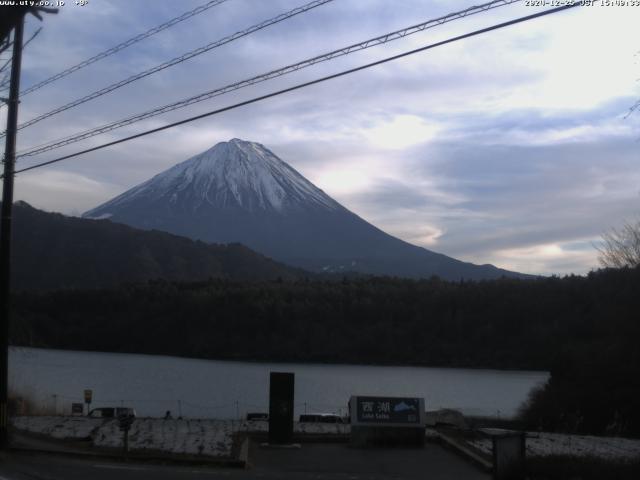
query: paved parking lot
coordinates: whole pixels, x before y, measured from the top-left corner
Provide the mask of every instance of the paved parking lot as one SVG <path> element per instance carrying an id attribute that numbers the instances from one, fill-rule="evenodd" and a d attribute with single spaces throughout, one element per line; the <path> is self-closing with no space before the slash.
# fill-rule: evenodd
<path id="1" fill-rule="evenodd" d="M 249 458 L 256 476 L 276 472 L 284 474 L 314 474 L 321 478 L 380 479 L 481 480 L 490 480 L 491 476 L 461 457 L 437 444 L 428 443 L 422 448 L 378 448 L 364 449 L 352 448 L 346 443 L 305 443 L 298 449 L 286 449 L 264 448 L 255 441 L 251 444 Z"/>

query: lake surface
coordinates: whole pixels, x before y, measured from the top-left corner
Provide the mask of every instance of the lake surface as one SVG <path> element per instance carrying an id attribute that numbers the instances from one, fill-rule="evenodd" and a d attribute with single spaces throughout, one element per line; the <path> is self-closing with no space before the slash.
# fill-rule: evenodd
<path id="1" fill-rule="evenodd" d="M 93 407 L 108 406 L 130 406 L 136 408 L 139 416 L 163 416 L 168 409 L 175 415 L 194 418 L 236 418 L 249 412 L 268 412 L 269 371 L 295 372 L 295 414 L 321 412 L 346 413 L 346 404 L 351 395 L 417 396 L 425 398 L 426 409 L 455 408 L 469 415 L 512 417 L 534 387 L 547 381 L 549 374 L 545 372 L 445 368 L 266 363 L 202 360 L 162 356 L 71 351 L 11 347 L 9 355 L 9 376 L 11 392 L 30 398 L 39 408 L 69 414 L 72 402 L 83 402 L 83 389 L 93 389 Z"/>

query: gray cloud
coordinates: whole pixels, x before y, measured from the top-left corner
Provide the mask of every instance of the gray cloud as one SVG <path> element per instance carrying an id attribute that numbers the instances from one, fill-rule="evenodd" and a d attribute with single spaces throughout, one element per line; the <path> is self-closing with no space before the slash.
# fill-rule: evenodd
<path id="1" fill-rule="evenodd" d="M 17 193 L 37 206 L 69 212 L 85 210 L 220 141 L 239 137 L 261 142 L 349 208 L 385 230 L 438 251 L 477 262 L 522 266 L 528 272 L 586 272 L 593 264 L 589 240 L 638 211 L 638 116 L 620 120 L 634 99 L 633 80 L 626 63 L 633 64 L 631 41 L 640 9 L 611 9 L 607 12 L 579 9 L 546 19 L 469 40 L 141 139 L 17 177 Z M 472 5 L 469 1 L 375 0 L 367 1 L 337 1 L 223 47 L 20 132 L 20 149 L 102 124 L 386 32 Z M 23 99 L 20 119 L 25 120 L 120 79 L 304 3 L 292 0 L 232 0 Z M 46 18 L 42 34 L 27 50 L 24 61 L 24 87 L 195 6 L 202 1 L 154 2 L 111 0 L 80 7 L 66 6 L 56 18 Z M 331 62 L 157 118 L 23 162 L 22 166 L 45 160 L 393 54 L 492 23 L 532 12 L 523 6 L 509 6 Z M 590 44 L 594 22 L 602 26 L 601 49 Z M 572 51 L 570 67 L 565 47 L 581 43 L 585 52 Z M 561 245 L 561 253 L 539 250 L 546 245 Z M 524 256 L 540 256 L 526 266 Z"/>
<path id="2" fill-rule="evenodd" d="M 430 248 L 455 256 L 472 259 L 495 257 L 498 251 L 550 244 L 574 244 L 573 250 L 594 251 L 589 239 L 595 240 L 606 230 L 626 218 L 633 218 L 640 208 L 640 173 L 637 169 L 639 155 L 637 142 L 629 140 L 622 142 L 601 142 L 532 147 L 459 145 L 443 144 L 428 148 L 411 162 L 413 175 L 407 184 L 388 184 L 374 186 L 364 193 L 351 197 L 350 201 L 354 206 L 367 212 L 369 220 L 376 222 L 376 211 L 406 209 L 427 219 L 432 227 L 444 232 Z M 443 202 L 420 186 L 422 180 L 432 181 L 437 188 L 462 199 L 453 203 Z M 597 265 L 581 265 L 579 272 Z M 560 261 L 557 266 L 566 265 Z"/>

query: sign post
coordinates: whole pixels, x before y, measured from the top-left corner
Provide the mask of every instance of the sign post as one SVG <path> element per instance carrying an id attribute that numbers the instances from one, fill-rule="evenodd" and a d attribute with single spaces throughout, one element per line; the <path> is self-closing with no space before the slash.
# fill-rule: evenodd
<path id="1" fill-rule="evenodd" d="M 483 428 L 478 431 L 492 439 L 493 472 L 493 480 L 520 480 L 526 477 L 525 467 L 526 455 L 525 433 L 521 431 L 508 430 L 495 428 Z"/>
<path id="2" fill-rule="evenodd" d="M 419 446 L 425 443 L 425 417 L 424 398 L 396 397 L 352 396 L 349 403 L 351 426 L 351 444 L 357 446 L 363 446 L 379 444 L 388 445 L 408 445 Z"/>
<path id="3" fill-rule="evenodd" d="M 84 400 L 87 405 L 87 415 L 89 415 L 90 409 L 90 405 L 92 401 L 92 390 L 90 389 L 85 389 L 84 392 Z"/>
<path id="4" fill-rule="evenodd" d="M 123 414 L 118 417 L 119 425 L 120 430 L 123 432 L 123 448 L 125 459 L 129 450 L 129 431 L 135 419 L 134 415 L 128 414 Z"/>

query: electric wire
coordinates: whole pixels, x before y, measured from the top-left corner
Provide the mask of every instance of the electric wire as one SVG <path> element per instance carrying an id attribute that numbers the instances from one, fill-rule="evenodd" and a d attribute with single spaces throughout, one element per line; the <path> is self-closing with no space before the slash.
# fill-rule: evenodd
<path id="1" fill-rule="evenodd" d="M 124 49 L 149 37 L 167 29 L 179 23 L 229 0 L 212 0 L 180 15 L 162 24 L 152 28 L 98 54 L 83 61 L 29 87 L 20 93 L 21 96 L 26 95 L 92 64 Z"/>
<path id="2" fill-rule="evenodd" d="M 23 45 L 23 51 L 31 41 L 35 39 L 42 29 L 40 26 L 32 35 Z M 11 64 L 12 58 L 9 58 L 0 68 L 0 74 Z M 3 88 L 4 86 L 9 84 L 8 75 L 9 77 L 9 72 L 6 73 L 7 78 L 0 81 L 0 88 Z M 4 104 L 0 104 L 0 108 L 5 105 Z"/>
<path id="3" fill-rule="evenodd" d="M 495 0 L 481 5 L 472 7 L 392 32 L 335 50 L 265 73 L 184 99 L 138 114 L 76 134 L 29 147 L 18 154 L 18 158 L 37 155 L 55 149 L 141 121 L 146 119 L 188 106 L 278 77 L 342 56 L 383 44 L 456 20 L 472 15 L 517 2 L 521 0 Z"/>
<path id="4" fill-rule="evenodd" d="M 29 43 L 34 39 L 35 39 L 42 29 L 42 27 L 39 27 L 23 45 L 23 49 L 26 48 Z M 11 62 L 12 58 L 10 57 L 3 65 L 0 69 L 0 74 Z"/>
<path id="5" fill-rule="evenodd" d="M 627 113 L 626 115 L 625 113 L 624 119 L 626 119 L 628 118 L 637 111 L 640 111 L 640 100 L 638 100 L 630 107 Z"/>
<path id="6" fill-rule="evenodd" d="M 4 52 L 6 50 L 13 45 L 13 41 L 8 39 L 8 37 L 7 36 L 7 40 L 4 44 L 0 45 L 0 54 Z"/>
<path id="7" fill-rule="evenodd" d="M 313 85 L 344 76 L 421 52 L 468 38 L 549 15 L 580 6 L 579 2 L 547 10 L 490 26 L 415 49 L 363 65 L 296 85 L 211 111 L 156 128 L 67 155 L 17 170 L 15 174 L 24 172 L 39 168 L 92 152 L 158 132 L 231 110 Z"/>
<path id="8" fill-rule="evenodd" d="M 0 79 L 0 86 L 4 85 L 9 84 L 9 80 L 8 80 L 10 73 L 11 72 L 6 72 L 3 77 L 1 81 Z M 0 104 L 0 108 L 3 108 L 1 107 L 5 105 L 4 104 Z M 9 59 L 9 64 L 11 61 L 11 59 Z M 1 74 L 1 70 L 0 72 Z"/>
<path id="9" fill-rule="evenodd" d="M 41 115 L 19 125 L 18 130 L 28 127 L 50 117 L 95 99 L 141 79 L 188 60 L 214 49 L 273 25 L 333 1 L 334 0 L 316 0 L 254 25 L 244 30 L 235 33 L 167 61 L 152 68 L 136 74 L 73 101 Z M 4 132 L 0 135 L 0 139 L 5 136 Z"/>

